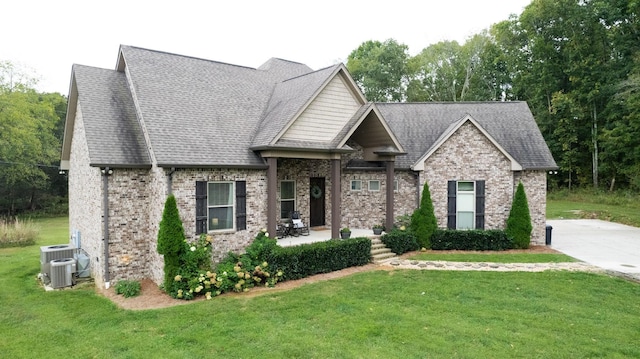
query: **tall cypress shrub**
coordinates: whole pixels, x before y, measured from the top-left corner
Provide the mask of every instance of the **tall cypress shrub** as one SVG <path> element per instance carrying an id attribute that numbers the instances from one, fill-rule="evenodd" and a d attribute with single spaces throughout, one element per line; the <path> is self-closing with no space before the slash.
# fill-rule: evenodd
<path id="1" fill-rule="evenodd" d="M 170 195 L 166 200 L 161 221 L 159 227 L 157 246 L 158 253 L 164 255 L 164 288 L 166 292 L 170 292 L 175 277 L 178 273 L 181 266 L 181 260 L 187 249 L 183 225 L 180 219 L 176 201 L 174 196 Z"/>
<path id="2" fill-rule="evenodd" d="M 422 248 L 430 248 L 431 244 L 431 237 L 437 228 L 437 221 L 435 216 L 433 204 L 431 199 L 430 190 L 427 182 L 425 180 L 419 209 L 415 210 L 411 217 L 411 229 L 414 233 L 419 246 Z"/>
<path id="3" fill-rule="evenodd" d="M 519 182 L 513 201 L 507 222 L 505 231 L 508 237 L 512 238 L 514 244 L 514 248 L 518 248 L 525 249 L 529 247 L 531 238 L 532 228 L 531 219 L 526 194 L 522 182 Z"/>

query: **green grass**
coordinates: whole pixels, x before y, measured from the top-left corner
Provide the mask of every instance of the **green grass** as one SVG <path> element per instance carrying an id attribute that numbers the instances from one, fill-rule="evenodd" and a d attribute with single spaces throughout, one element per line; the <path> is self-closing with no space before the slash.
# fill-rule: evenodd
<path id="1" fill-rule="evenodd" d="M 428 253 L 419 253 L 410 257 L 409 259 L 416 260 L 442 261 L 465 262 L 485 262 L 508 263 L 547 263 L 574 262 L 577 260 L 564 254 L 544 253 L 497 253 L 493 252 L 489 253 L 436 253 L 430 252 Z"/>
<path id="2" fill-rule="evenodd" d="M 640 227 L 640 195 L 627 193 L 616 193 L 598 192 L 582 190 L 578 190 L 570 192 L 566 191 L 550 192 L 547 197 L 547 210 L 546 217 L 549 219 L 579 219 L 584 218 L 599 219 Z"/>
<path id="3" fill-rule="evenodd" d="M 366 272 L 335 280 L 310 284 L 285 292 L 275 292 L 252 298 L 245 296 L 225 296 L 161 310 L 123 311 L 89 287 L 45 293 L 34 280 L 39 268 L 39 245 L 67 242 L 66 221 L 48 222 L 49 233 L 58 233 L 59 237 L 45 236 L 36 246 L 0 249 L 0 353 L 6 358 L 136 358 L 140 357 L 185 358 L 215 357 L 228 358 L 497 358 L 527 358 L 640 357 L 637 335 L 640 331 L 640 284 L 604 275 L 568 272 L 476 272 L 403 270 Z"/>

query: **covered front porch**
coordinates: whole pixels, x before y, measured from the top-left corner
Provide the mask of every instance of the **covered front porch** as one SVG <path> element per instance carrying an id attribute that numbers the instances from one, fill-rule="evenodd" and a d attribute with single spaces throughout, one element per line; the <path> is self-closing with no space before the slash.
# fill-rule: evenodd
<path id="1" fill-rule="evenodd" d="M 316 228 L 311 227 L 309 231 L 309 235 L 289 236 L 277 239 L 277 244 L 282 247 L 296 246 L 302 244 L 313 243 L 327 241 L 332 239 L 332 230 L 326 227 Z M 357 229 L 351 228 L 351 238 L 362 237 L 370 237 L 374 236 L 372 229 Z"/>

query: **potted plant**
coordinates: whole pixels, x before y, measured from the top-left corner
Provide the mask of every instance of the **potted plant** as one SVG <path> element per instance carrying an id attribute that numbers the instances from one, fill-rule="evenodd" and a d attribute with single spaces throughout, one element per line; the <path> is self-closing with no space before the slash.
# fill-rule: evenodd
<path id="1" fill-rule="evenodd" d="M 340 230 L 341 239 L 346 239 L 350 238 L 351 232 L 350 228 L 346 227 L 345 227 Z"/>
<path id="2" fill-rule="evenodd" d="M 375 224 L 373 227 L 373 231 L 374 235 L 380 235 L 382 233 L 384 226 L 380 224 Z"/>

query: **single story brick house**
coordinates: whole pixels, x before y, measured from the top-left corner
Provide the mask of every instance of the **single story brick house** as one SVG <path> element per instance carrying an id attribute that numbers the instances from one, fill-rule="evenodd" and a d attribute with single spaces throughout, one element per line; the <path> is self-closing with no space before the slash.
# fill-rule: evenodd
<path id="1" fill-rule="evenodd" d="M 91 270 L 98 286 L 108 286 L 111 280 L 150 278 L 160 284 L 163 277 L 163 260 L 156 250 L 156 239 L 164 203 L 170 193 L 175 195 L 188 239 L 203 233 L 214 234 L 214 259 L 219 259 L 229 251 L 241 251 L 263 227 L 272 232 L 290 210 L 298 210 L 311 226 L 331 227 L 332 238 L 338 238 L 340 227 L 368 228 L 381 223 L 391 226 L 397 216 L 412 213 L 419 204 L 422 186 L 428 181 L 439 226 L 451 228 L 504 228 L 518 181 L 525 184 L 534 228 L 532 243 L 545 243 L 546 171 L 557 167 L 526 102 L 438 103 L 368 103 L 343 63 L 315 71 L 303 64 L 272 58 L 257 69 L 128 46 L 120 46 L 114 70 L 74 65 L 72 71 L 61 163 L 69 178 L 70 231 L 81 238 L 81 245 L 91 258 Z"/>

